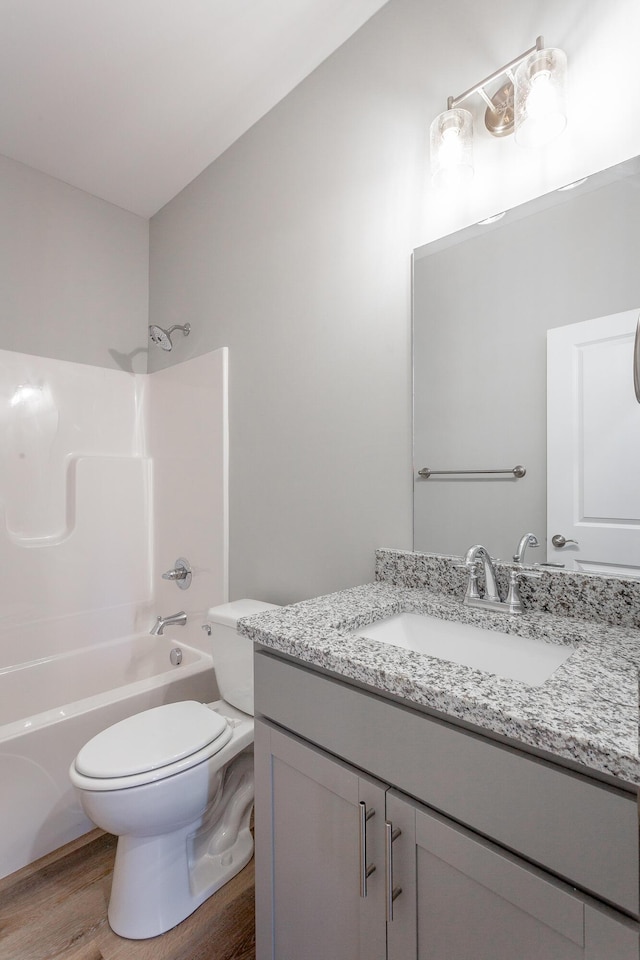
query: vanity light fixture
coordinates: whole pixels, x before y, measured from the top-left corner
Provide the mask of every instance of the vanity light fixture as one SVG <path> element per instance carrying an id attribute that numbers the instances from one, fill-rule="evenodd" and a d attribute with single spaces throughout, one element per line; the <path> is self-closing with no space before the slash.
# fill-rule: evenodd
<path id="1" fill-rule="evenodd" d="M 441 186 L 456 186 L 473 176 L 473 121 L 471 113 L 458 105 L 476 93 L 486 102 L 485 127 L 494 137 L 504 137 L 515 131 L 515 141 L 524 146 L 543 146 L 559 135 L 566 125 L 565 87 L 566 83 L 566 56 L 562 50 L 544 47 L 543 37 L 539 35 L 534 46 L 457 97 L 448 97 L 447 110 L 435 117 L 430 129 L 431 173 L 435 184 Z M 491 95 L 485 89 L 500 80 L 504 80 Z"/>

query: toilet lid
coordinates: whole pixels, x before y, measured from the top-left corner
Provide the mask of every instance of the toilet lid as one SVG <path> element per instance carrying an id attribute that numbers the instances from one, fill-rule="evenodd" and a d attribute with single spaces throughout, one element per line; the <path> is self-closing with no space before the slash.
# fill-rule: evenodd
<path id="1" fill-rule="evenodd" d="M 76 771 L 89 777 L 100 778 L 126 777 L 158 769 L 177 762 L 201 750 L 220 738 L 220 750 L 229 739 L 223 735 L 228 726 L 227 719 L 197 701 L 183 701 L 152 708 L 118 722 L 91 739 L 78 753 L 75 763 Z"/>

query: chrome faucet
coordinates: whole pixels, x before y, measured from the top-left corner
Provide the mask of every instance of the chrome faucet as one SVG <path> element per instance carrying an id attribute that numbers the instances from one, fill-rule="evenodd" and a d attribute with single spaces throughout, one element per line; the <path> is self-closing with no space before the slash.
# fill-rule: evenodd
<path id="1" fill-rule="evenodd" d="M 469 573 L 469 578 L 463 604 L 470 606 L 514 614 L 525 612 L 517 585 L 517 574 L 515 570 L 511 570 L 508 593 L 505 601 L 501 600 L 497 585 L 496 574 L 492 559 L 484 546 L 478 544 L 469 548 L 466 554 L 463 566 L 467 568 Z M 478 588 L 478 567 L 481 562 L 483 566 L 485 586 L 484 597 L 480 596 Z"/>
<path id="2" fill-rule="evenodd" d="M 484 546 L 477 544 L 469 548 L 465 556 L 464 566 L 469 569 L 469 581 L 465 598 L 465 604 L 468 598 L 472 600 L 482 600 L 483 605 L 490 601 L 500 603 L 500 598 L 498 593 L 495 570 L 492 559 Z M 479 561 L 483 565 L 485 584 L 485 598 L 480 598 L 477 586 L 477 572 Z"/>
<path id="3" fill-rule="evenodd" d="M 515 553 L 513 556 L 514 563 L 524 564 L 524 559 L 527 546 L 534 548 L 539 546 L 539 542 L 536 536 L 532 533 L 526 533 L 521 538 L 519 542 Z"/>
<path id="4" fill-rule="evenodd" d="M 159 615 L 156 620 L 149 633 L 156 636 L 163 635 L 165 626 L 174 625 L 184 626 L 187 621 L 187 614 L 183 611 L 164 618 Z"/>

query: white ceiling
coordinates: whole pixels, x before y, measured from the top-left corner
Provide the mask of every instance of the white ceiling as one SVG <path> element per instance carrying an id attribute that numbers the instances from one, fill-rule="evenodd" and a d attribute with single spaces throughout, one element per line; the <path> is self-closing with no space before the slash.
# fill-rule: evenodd
<path id="1" fill-rule="evenodd" d="M 152 216 L 360 27 L 387 0 L 0 0 L 0 153 L 143 216 Z"/>

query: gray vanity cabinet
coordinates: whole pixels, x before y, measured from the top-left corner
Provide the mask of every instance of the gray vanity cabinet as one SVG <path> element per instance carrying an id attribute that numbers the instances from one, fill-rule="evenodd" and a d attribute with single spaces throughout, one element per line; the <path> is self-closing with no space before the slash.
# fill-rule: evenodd
<path id="1" fill-rule="evenodd" d="M 272 960 L 386 960 L 386 937 L 384 906 L 384 877 L 380 866 L 382 854 L 382 829 L 372 830 L 373 821 L 384 822 L 385 786 L 347 766 L 260 722 L 256 722 L 255 745 L 257 779 L 256 826 L 256 863 L 264 878 L 257 878 L 257 957 Z M 369 866 L 376 865 L 376 869 L 367 876 Z"/>
<path id="2" fill-rule="evenodd" d="M 637 922 L 623 913 L 638 914 L 638 808 L 633 795 L 571 773 L 267 653 L 256 654 L 256 874 L 257 960 L 566 960 L 640 960 Z M 622 906 L 623 912 L 605 905 L 606 901 Z"/>

